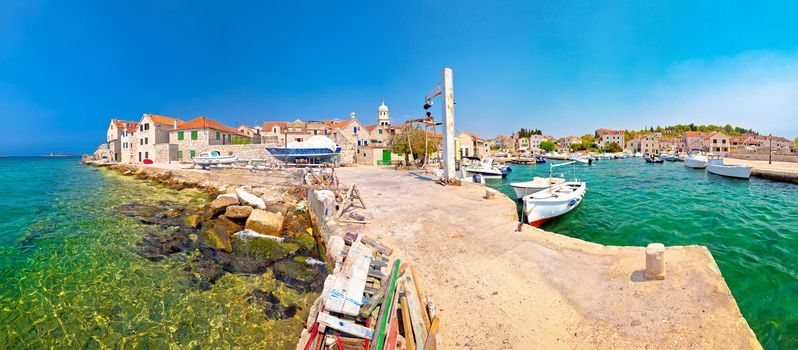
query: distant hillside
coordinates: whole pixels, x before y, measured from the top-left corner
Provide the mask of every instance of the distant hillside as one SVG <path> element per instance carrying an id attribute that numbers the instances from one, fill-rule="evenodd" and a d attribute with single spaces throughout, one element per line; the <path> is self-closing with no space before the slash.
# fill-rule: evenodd
<path id="1" fill-rule="evenodd" d="M 663 133 L 664 135 L 673 134 L 674 136 L 679 135 L 686 131 L 711 132 L 719 131 L 724 133 L 727 135 L 731 135 L 738 136 L 744 133 L 753 133 L 758 134 L 756 131 L 737 126 L 733 126 L 729 124 L 723 126 L 715 125 L 696 125 L 691 123 L 687 125 L 679 124 L 662 127 L 661 126 L 645 128 L 638 131 L 628 130 L 626 133 L 626 138 L 630 139 L 639 134 L 647 134 L 655 132 Z"/>

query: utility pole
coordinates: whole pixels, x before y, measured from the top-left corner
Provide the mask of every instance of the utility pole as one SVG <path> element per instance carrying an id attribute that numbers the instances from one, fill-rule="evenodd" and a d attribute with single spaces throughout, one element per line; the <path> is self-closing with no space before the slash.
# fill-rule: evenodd
<path id="1" fill-rule="evenodd" d="M 442 79 L 443 87 L 442 91 L 444 103 L 442 105 L 443 110 L 442 114 L 443 118 L 443 157 L 444 165 L 443 163 L 444 176 L 447 180 L 455 178 L 455 143 L 454 139 L 455 135 L 454 118 L 453 76 L 453 70 L 447 67 L 442 69 Z"/>
<path id="2" fill-rule="evenodd" d="M 772 164 L 772 134 L 770 134 L 769 137 L 769 144 L 770 142 L 769 151 L 769 164 Z"/>

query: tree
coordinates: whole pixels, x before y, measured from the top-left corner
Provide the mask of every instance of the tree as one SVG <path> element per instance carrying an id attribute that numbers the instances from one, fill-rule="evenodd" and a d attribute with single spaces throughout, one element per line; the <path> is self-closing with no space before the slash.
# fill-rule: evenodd
<path id="1" fill-rule="evenodd" d="M 587 148 L 586 146 L 580 143 L 572 143 L 569 147 L 571 151 L 577 151 L 586 150 Z"/>
<path id="2" fill-rule="evenodd" d="M 550 152 L 555 150 L 557 146 L 556 146 L 555 142 L 547 140 L 546 141 L 542 141 L 539 146 L 542 150 Z"/>
<path id="3" fill-rule="evenodd" d="M 406 127 L 394 134 L 389 141 L 390 149 L 393 153 L 405 155 L 405 164 L 409 164 L 409 156 L 412 147 L 412 153 L 415 159 L 419 159 L 424 157 L 425 151 L 424 153 L 425 142 L 427 146 L 427 153 L 432 156 L 437 150 L 436 146 L 437 144 L 436 140 L 432 138 L 425 140 L 425 133 L 423 129 L 419 127 Z"/>
<path id="4" fill-rule="evenodd" d="M 605 150 L 608 152 L 614 153 L 618 152 L 622 152 L 623 150 L 618 143 L 612 142 L 606 146 Z"/>
<path id="5" fill-rule="evenodd" d="M 594 143 L 595 143 L 595 138 L 591 135 L 588 134 L 581 137 L 581 144 L 586 146 L 584 147 L 586 147 Z"/>

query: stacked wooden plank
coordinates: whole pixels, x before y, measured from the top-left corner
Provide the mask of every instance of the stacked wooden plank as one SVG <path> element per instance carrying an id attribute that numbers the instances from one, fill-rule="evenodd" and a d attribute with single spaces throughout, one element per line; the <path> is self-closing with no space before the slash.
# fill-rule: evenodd
<path id="1" fill-rule="evenodd" d="M 438 334 L 438 318 L 428 306 L 417 280 L 413 268 L 397 259 L 393 261 L 388 260 L 391 249 L 354 233 L 348 233 L 343 237 L 335 237 L 335 241 L 343 241 L 348 245 L 340 249 L 341 259 L 336 259 L 334 271 L 325 282 L 324 291 L 312 308 L 300 347 L 304 349 L 365 349 L 369 350 L 398 349 L 436 349 Z"/>

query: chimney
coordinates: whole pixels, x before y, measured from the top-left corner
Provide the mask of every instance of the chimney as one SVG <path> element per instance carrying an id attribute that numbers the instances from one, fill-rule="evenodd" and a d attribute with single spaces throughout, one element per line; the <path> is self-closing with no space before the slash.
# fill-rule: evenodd
<path id="1" fill-rule="evenodd" d="M 178 125 L 177 120 L 174 120 L 173 123 L 173 129 L 176 129 Z"/>

